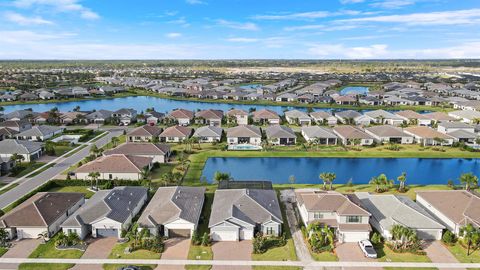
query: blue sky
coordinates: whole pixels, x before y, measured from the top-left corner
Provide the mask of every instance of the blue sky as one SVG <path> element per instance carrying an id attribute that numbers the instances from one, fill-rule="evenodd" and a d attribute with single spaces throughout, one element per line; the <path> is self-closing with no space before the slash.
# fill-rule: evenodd
<path id="1" fill-rule="evenodd" d="M 371 59 L 480 58 L 480 1 L 475 0 L 263 0 L 44 0 L 0 0 L 0 59 L 259 59 Z"/>

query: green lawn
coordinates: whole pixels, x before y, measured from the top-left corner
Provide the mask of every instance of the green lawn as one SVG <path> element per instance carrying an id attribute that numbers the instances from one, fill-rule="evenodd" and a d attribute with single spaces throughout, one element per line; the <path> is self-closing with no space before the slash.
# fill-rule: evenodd
<path id="1" fill-rule="evenodd" d="M 11 173 L 10 176 L 17 177 L 22 177 L 35 170 L 46 164 L 47 163 L 39 162 L 35 162 L 31 163 L 29 162 L 25 162 L 18 165 L 20 168 L 18 172 L 19 173 Z"/>
<path id="2" fill-rule="evenodd" d="M 0 247 L 0 257 L 4 255 L 8 250 L 7 248 Z"/>
<path id="3" fill-rule="evenodd" d="M 82 145 L 76 148 L 75 151 L 70 152 L 69 154 L 65 155 L 65 159 L 67 157 L 69 157 L 73 155 L 83 149 L 89 145 L 83 144 L 85 145 Z"/>
<path id="4" fill-rule="evenodd" d="M 20 264 L 18 269 L 21 270 L 67 270 L 74 266 L 73 264 L 54 264 L 34 263 L 23 263 L 21 264 Z"/>
<path id="5" fill-rule="evenodd" d="M 161 253 L 156 253 L 151 251 L 145 250 L 139 250 L 126 254 L 124 253 L 125 249 L 126 248 L 130 245 L 130 241 L 126 243 L 118 244 L 113 247 L 112 251 L 109 256 L 110 259 L 160 259 L 161 257 Z"/>
<path id="6" fill-rule="evenodd" d="M 55 147 L 54 145 L 55 156 L 61 156 L 66 153 L 74 149 L 77 146 L 65 145 L 56 145 Z"/>
<path id="7" fill-rule="evenodd" d="M 55 246 L 56 236 L 46 243 L 45 244 L 41 244 L 30 254 L 29 258 L 57 258 L 76 259 L 80 258 L 83 254 L 85 252 L 78 250 L 58 250 Z"/>
<path id="8" fill-rule="evenodd" d="M 334 253 L 328 252 L 317 253 L 313 252 L 310 250 L 312 257 L 315 261 L 338 261 L 338 258 Z"/>
<path id="9" fill-rule="evenodd" d="M 84 193 L 86 198 L 88 199 L 93 196 L 94 193 L 91 191 L 89 191 L 87 186 L 67 186 L 63 187 L 55 187 L 48 191 L 51 192 L 71 192 Z"/>
<path id="10" fill-rule="evenodd" d="M 49 163 L 48 165 L 31 174 L 30 173 L 29 178 L 33 177 L 41 173 L 54 166 L 57 163 Z"/>
<path id="11" fill-rule="evenodd" d="M 13 184 L 6 188 L 0 190 L 0 195 L 16 187 L 17 186 L 19 185 L 16 183 L 14 184 Z M 2 185 L 1 187 L 5 186 L 6 185 Z"/>
<path id="12" fill-rule="evenodd" d="M 129 265 L 113 264 L 104 264 L 103 267 L 104 270 L 117 270 L 118 268 L 127 266 Z M 141 270 L 152 270 L 156 268 L 156 265 L 135 265 L 139 267 L 140 267 Z"/>
<path id="13" fill-rule="evenodd" d="M 212 260 L 213 258 L 213 253 L 211 247 L 197 246 L 195 246 L 191 245 L 189 249 L 188 258 L 190 260 Z M 190 270 L 207 270 L 211 269 L 212 266 L 208 265 L 187 265 L 186 264 L 185 269 Z"/>
<path id="14" fill-rule="evenodd" d="M 384 245 L 380 247 L 375 247 L 376 251 L 377 251 L 378 261 L 385 262 L 431 262 L 431 260 L 425 255 L 418 255 L 406 252 L 407 253 L 398 253 L 394 252 L 389 248 Z"/>
<path id="15" fill-rule="evenodd" d="M 478 250 L 471 252 L 471 254 L 467 256 L 467 250 L 459 244 L 458 243 L 452 246 L 447 246 L 447 247 L 452 254 L 456 257 L 459 262 L 466 263 L 480 263 L 480 251 Z"/>

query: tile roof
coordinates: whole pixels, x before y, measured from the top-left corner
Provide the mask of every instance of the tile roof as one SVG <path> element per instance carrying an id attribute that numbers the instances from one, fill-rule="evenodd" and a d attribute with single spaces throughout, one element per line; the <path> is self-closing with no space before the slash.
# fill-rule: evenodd
<path id="1" fill-rule="evenodd" d="M 262 136 L 260 128 L 256 126 L 250 125 L 241 125 L 239 126 L 238 126 L 227 129 L 227 137 L 260 137 Z"/>
<path id="2" fill-rule="evenodd" d="M 382 137 L 411 137 L 413 136 L 409 135 L 402 131 L 402 129 L 400 128 L 388 125 L 381 125 L 377 126 L 373 126 L 365 129 L 368 131 L 377 136 Z"/>
<path id="3" fill-rule="evenodd" d="M 318 126 L 306 126 L 301 128 L 304 134 L 306 134 L 307 137 L 312 138 L 337 138 L 337 135 L 334 134 L 332 130 L 332 129 L 327 128 Z"/>
<path id="4" fill-rule="evenodd" d="M 252 115 L 253 119 L 258 119 L 256 120 L 263 119 L 280 119 L 279 115 L 275 112 L 271 110 L 266 109 L 262 109 L 257 111 L 252 112 Z"/>
<path id="5" fill-rule="evenodd" d="M 360 129 L 356 127 L 346 125 L 344 126 L 337 126 L 333 128 L 333 130 L 343 137 L 349 139 L 373 139 L 372 137 Z"/>
<path id="6" fill-rule="evenodd" d="M 108 173 L 141 173 L 144 167 L 149 165 L 153 159 L 149 157 L 145 157 L 129 155 L 119 154 L 111 154 L 113 155 L 102 156 L 97 159 L 87 163 L 83 165 L 76 170 L 77 173 L 87 173 L 91 172 Z"/>
<path id="7" fill-rule="evenodd" d="M 170 112 L 169 117 L 177 119 L 182 118 L 182 119 L 184 118 L 193 119 L 194 117 L 194 112 L 188 110 L 182 109 L 178 109 L 176 110 L 172 110 L 174 111 Z"/>
<path id="8" fill-rule="evenodd" d="M 167 128 L 158 136 L 161 137 L 189 137 L 192 132 L 192 128 L 181 126 L 172 126 Z"/>
<path id="9" fill-rule="evenodd" d="M 423 126 L 412 126 L 404 129 L 404 131 L 415 135 L 424 138 L 432 138 L 430 139 L 437 138 L 447 139 L 451 139 L 453 138 L 445 134 L 439 132 L 431 128 Z"/>
<path id="10" fill-rule="evenodd" d="M 195 113 L 195 117 L 197 117 L 207 119 L 221 119 L 223 116 L 223 111 L 219 110 L 207 109 L 209 110 L 202 110 Z"/>
<path id="11" fill-rule="evenodd" d="M 336 192 L 308 191 L 299 191 L 295 193 L 299 204 L 304 204 L 308 211 L 314 211 L 335 212 L 340 215 L 353 215 L 370 216 L 370 213 L 365 210 L 361 207 L 354 203 L 346 196 L 340 193 Z"/>
<path id="12" fill-rule="evenodd" d="M 145 126 L 138 127 L 134 129 L 127 134 L 129 136 L 144 136 L 146 137 L 151 136 L 155 137 L 159 135 L 162 131 L 161 127 L 149 125 L 143 125 Z"/>

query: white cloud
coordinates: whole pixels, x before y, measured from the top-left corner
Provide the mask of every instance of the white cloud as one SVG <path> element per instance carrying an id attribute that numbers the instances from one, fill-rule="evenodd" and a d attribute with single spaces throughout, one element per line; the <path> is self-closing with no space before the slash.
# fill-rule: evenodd
<path id="1" fill-rule="evenodd" d="M 71 33 L 58 33 L 54 34 L 48 33 L 38 33 L 30 31 L 22 30 L 16 31 L 0 31 L 0 35 L 3 43 L 16 44 L 24 44 L 42 41 L 62 39 L 63 38 L 75 36 L 75 34 Z"/>
<path id="2" fill-rule="evenodd" d="M 199 0 L 186 0 L 186 3 L 193 5 L 206 4 L 206 2 Z"/>
<path id="3" fill-rule="evenodd" d="M 260 39 L 252 38 L 246 38 L 242 37 L 238 37 L 236 38 L 230 38 L 226 39 L 226 41 L 231 42 L 248 43 L 252 43 L 260 41 L 258 40 Z"/>
<path id="4" fill-rule="evenodd" d="M 74 12 L 78 13 L 81 18 L 92 20 L 100 18 L 99 15 L 88 8 L 80 4 L 78 0 L 15 0 L 13 4 L 17 7 L 22 8 L 31 8 L 37 6 L 44 6 L 53 7 L 54 11 L 63 12 Z"/>
<path id="5" fill-rule="evenodd" d="M 263 20 L 296 20 L 313 19 L 324 18 L 332 15 L 331 14 L 331 13 L 327 11 L 313 11 L 311 12 L 290 13 L 284 14 L 260 15 L 253 16 L 254 19 Z"/>
<path id="6" fill-rule="evenodd" d="M 178 38 L 182 36 L 182 35 L 181 33 L 173 32 L 171 33 L 167 33 L 166 36 L 168 38 L 173 38 L 171 39 L 175 38 Z"/>
<path id="7" fill-rule="evenodd" d="M 185 17 L 180 17 L 177 19 L 168 21 L 167 23 L 171 24 L 175 24 L 183 27 L 188 27 L 190 26 L 190 22 L 189 24 Z"/>
<path id="8" fill-rule="evenodd" d="M 4 14 L 4 18 L 9 21 L 20 25 L 50 25 L 54 23 L 51 21 L 46 20 L 38 16 L 32 17 L 28 17 L 24 16 L 21 14 L 13 12 L 7 12 Z"/>
<path id="9" fill-rule="evenodd" d="M 340 3 L 343 4 L 352 4 L 361 3 L 365 1 L 366 0 L 340 0 Z"/>
<path id="10" fill-rule="evenodd" d="M 255 23 L 247 22 L 243 23 L 239 22 L 228 21 L 223 19 L 218 19 L 220 20 L 216 20 L 217 25 L 229 28 L 243 30 L 255 31 L 259 30 L 259 28 Z"/>
<path id="11" fill-rule="evenodd" d="M 448 25 L 471 24 L 476 24 L 480 23 L 480 9 L 469 9 L 465 10 L 445 11 L 438 12 L 405 14 L 399 15 L 394 15 L 378 16 L 358 18 L 340 20 L 336 21 L 341 23 L 348 22 L 372 22 L 395 23 L 399 23 L 409 25 Z"/>
<path id="12" fill-rule="evenodd" d="M 382 58 L 388 56 L 387 49 L 388 46 L 384 44 L 377 44 L 368 46 L 348 47 L 342 44 L 321 44 L 312 46 L 307 50 L 310 54 L 318 57 L 327 59 L 332 58 L 338 58 L 361 59 L 366 59 Z"/>
<path id="13" fill-rule="evenodd" d="M 386 0 L 382 1 L 376 2 L 370 4 L 370 6 L 385 9 L 396 9 L 411 5 L 415 4 L 416 3 L 412 0 Z"/>
<path id="14" fill-rule="evenodd" d="M 350 24 L 338 25 L 328 25 L 315 24 L 311 25 L 305 25 L 297 26 L 285 27 L 284 30 L 287 31 L 292 31 L 313 30 L 318 30 L 327 32 L 330 31 L 341 31 L 354 29 L 359 27 L 359 25 Z"/>

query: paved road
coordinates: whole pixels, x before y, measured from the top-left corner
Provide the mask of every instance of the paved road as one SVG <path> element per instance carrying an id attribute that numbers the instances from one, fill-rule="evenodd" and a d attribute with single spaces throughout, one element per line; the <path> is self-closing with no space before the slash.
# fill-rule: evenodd
<path id="1" fill-rule="evenodd" d="M 15 202 L 16 201 L 47 182 L 54 177 L 78 162 L 84 158 L 89 155 L 89 151 L 91 144 L 73 155 L 62 160 L 52 167 L 33 177 L 28 180 L 24 181 L 16 187 L 1 195 L 0 196 L 0 210 Z M 112 130 L 110 133 L 96 141 L 95 143 L 97 147 L 101 147 L 110 142 L 111 138 L 122 134 L 123 130 Z"/>
<path id="2" fill-rule="evenodd" d="M 473 263 L 469 264 L 461 263 L 430 263 L 408 262 L 353 262 L 323 261 L 308 262 L 294 261 L 251 261 L 229 260 L 178 260 L 158 259 L 154 260 L 144 259 L 56 259 L 34 258 L 11 258 L 1 257 L 0 263 L 23 263 L 72 264 L 121 264 L 134 265 L 139 263 L 153 265 L 213 265 L 236 266 L 286 266 L 307 267 L 313 269 L 319 269 L 319 267 L 360 267 L 364 268 L 369 267 L 387 267 L 410 268 L 449 268 L 453 269 L 476 268 L 480 268 L 480 263 Z"/>

